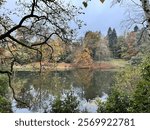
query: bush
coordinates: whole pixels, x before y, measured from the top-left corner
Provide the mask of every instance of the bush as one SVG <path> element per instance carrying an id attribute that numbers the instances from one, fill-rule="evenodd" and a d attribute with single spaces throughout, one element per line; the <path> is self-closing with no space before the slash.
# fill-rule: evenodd
<path id="1" fill-rule="evenodd" d="M 137 65 L 141 63 L 142 58 L 140 57 L 133 56 L 130 60 L 130 63 L 133 65 Z"/>
<path id="2" fill-rule="evenodd" d="M 118 79 L 115 85 L 113 90 L 109 96 L 106 102 L 98 101 L 98 112 L 115 112 L 119 113 L 124 112 L 124 113 L 128 112 L 141 113 L 150 113 L 150 53 L 143 61 L 143 63 L 138 67 L 125 70 L 127 71 L 121 72 L 122 74 L 119 79 L 119 76 Z M 131 88 L 132 85 L 132 89 L 130 89 L 130 92 L 124 90 L 130 88 Z M 135 81 L 133 80 L 134 78 L 135 80 Z M 130 70 L 132 71 L 129 71 Z M 137 74 L 139 75 L 136 75 Z"/>
<path id="3" fill-rule="evenodd" d="M 11 107 L 11 103 L 5 98 L 1 96 L 0 97 L 0 113 L 8 113 L 12 112 Z"/>
<path id="4" fill-rule="evenodd" d="M 135 90 L 137 85 L 138 85 L 138 81 L 140 81 L 142 79 L 140 67 L 127 66 L 127 67 L 123 69 L 125 70 L 122 70 L 116 74 L 115 78 L 115 82 L 113 86 L 116 90 L 117 89 L 123 93 L 123 92 L 126 93 L 130 94 L 132 95 Z"/>
<path id="5" fill-rule="evenodd" d="M 52 108 L 51 112 L 56 113 L 75 113 L 79 112 L 79 107 L 78 109 L 79 104 L 79 100 L 78 102 L 76 95 L 75 97 L 72 92 L 68 93 L 67 93 L 65 98 L 61 97 L 63 96 L 58 96 L 54 101 L 52 104 Z"/>
<path id="6" fill-rule="evenodd" d="M 6 77 L 2 76 L 0 76 L 0 96 L 6 96 L 7 92 L 8 92 L 8 82 Z"/>
<path id="7" fill-rule="evenodd" d="M 126 113 L 130 111 L 128 110 L 130 107 L 130 101 L 131 103 L 130 97 L 123 93 L 122 93 L 115 89 L 113 89 L 111 93 L 106 102 L 98 101 L 97 104 L 98 102 L 98 107 L 97 112 L 104 113 Z"/>
<path id="8" fill-rule="evenodd" d="M 144 113 L 146 113 L 144 112 L 150 113 L 150 82 L 146 81 L 142 80 L 144 81 L 142 81 L 139 83 L 135 92 L 133 95 L 133 99 L 132 103 L 133 101 L 132 108 L 132 112 L 133 112 L 137 113 L 135 112 L 141 113 L 139 112 Z"/>
<path id="9" fill-rule="evenodd" d="M 133 95 L 133 112 L 146 112 L 150 113 L 150 54 L 148 54 L 144 59 L 142 64 L 141 65 L 141 74 L 142 78 L 139 82 L 137 86 L 134 94 Z"/>
<path id="10" fill-rule="evenodd" d="M 12 112 L 11 107 L 11 103 L 7 100 L 9 99 L 6 99 L 8 91 L 8 81 L 6 77 L 4 76 L 0 76 L 0 112 L 3 113 L 7 113 Z"/>
<path id="11" fill-rule="evenodd" d="M 141 70 L 143 79 L 144 79 L 150 82 L 150 54 L 148 55 L 144 58 L 142 65 L 141 63 Z"/>
<path id="12" fill-rule="evenodd" d="M 106 102 L 98 101 L 97 100 L 98 106 L 97 112 L 104 113 L 131 113 L 129 112 L 136 113 L 150 113 L 150 82 L 145 81 L 141 81 L 138 85 L 135 91 L 132 96 L 130 96 L 126 93 L 122 93 L 117 90 L 113 90 L 109 97 L 108 98 Z"/>

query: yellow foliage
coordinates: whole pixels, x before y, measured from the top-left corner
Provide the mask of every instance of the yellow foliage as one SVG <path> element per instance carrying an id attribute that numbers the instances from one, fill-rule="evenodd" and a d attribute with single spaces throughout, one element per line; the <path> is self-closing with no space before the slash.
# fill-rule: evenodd
<path id="1" fill-rule="evenodd" d="M 74 64 L 78 66 L 88 66 L 92 64 L 93 62 L 93 60 L 90 54 L 91 54 L 89 49 L 88 48 L 84 48 L 84 49 L 78 52 L 76 52 L 75 59 L 74 60 Z"/>
<path id="2" fill-rule="evenodd" d="M 49 45 L 44 45 L 42 48 L 42 52 L 43 54 L 44 60 L 49 60 L 47 61 L 51 60 L 55 62 L 59 61 L 61 54 L 62 56 L 64 52 L 65 54 L 65 45 L 63 41 L 58 38 L 55 39 L 49 42 L 49 44 L 51 47 L 47 46 Z"/>

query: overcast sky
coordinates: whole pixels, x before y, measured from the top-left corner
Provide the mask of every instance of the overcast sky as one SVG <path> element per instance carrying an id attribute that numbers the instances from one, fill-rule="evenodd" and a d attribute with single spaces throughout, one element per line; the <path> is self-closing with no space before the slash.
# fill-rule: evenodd
<path id="1" fill-rule="evenodd" d="M 124 28 L 121 28 L 121 20 L 122 22 L 125 17 L 124 15 L 125 9 L 125 8 L 119 6 L 119 4 L 114 6 L 115 7 L 111 7 L 111 0 L 106 0 L 103 4 L 99 1 L 101 0 L 92 0 L 92 1 L 88 3 L 88 7 L 86 8 L 84 8 L 85 15 L 84 15 L 80 18 L 84 20 L 87 25 L 87 26 L 82 28 L 81 33 L 83 34 L 87 31 L 91 30 L 92 31 L 101 31 L 102 34 L 106 35 L 107 31 L 109 27 L 115 28 L 116 30 L 119 34 L 124 32 Z M 78 1 L 80 0 L 75 0 Z"/>
<path id="2" fill-rule="evenodd" d="M 82 36 L 84 35 L 86 31 L 102 31 L 100 32 L 104 35 L 106 35 L 107 31 L 109 27 L 115 28 L 118 34 L 122 34 L 125 30 L 125 27 L 122 27 L 121 24 L 122 21 L 125 20 L 125 14 L 124 14 L 127 9 L 128 8 L 122 7 L 118 4 L 114 5 L 116 6 L 111 7 L 111 4 L 112 0 L 105 0 L 105 2 L 103 4 L 99 1 L 101 0 L 92 0 L 92 1 L 88 3 L 88 7 L 86 8 L 83 7 L 82 2 L 84 0 L 64 0 L 66 1 L 70 1 L 74 4 L 78 6 L 82 6 L 85 13 L 85 15 L 80 16 L 80 20 L 81 19 L 88 25 L 81 28 L 83 29 L 79 30 L 79 35 Z M 11 7 L 10 8 L 14 6 L 14 1 L 16 0 L 6 0 L 10 2 L 8 2 L 7 6 Z M 135 0 L 136 2 L 140 0 Z M 129 1 L 131 0 L 127 0 Z"/>
<path id="3" fill-rule="evenodd" d="M 92 0 L 88 3 L 88 7 L 83 9 L 83 10 L 85 13 L 85 15 L 81 16 L 81 18 L 87 25 L 87 26 L 82 28 L 80 32 L 80 36 L 81 35 L 85 34 L 85 32 L 90 30 L 93 31 L 101 31 L 102 34 L 105 35 L 107 34 L 107 31 L 109 27 L 115 28 L 118 34 L 118 35 L 123 34 L 126 30 L 127 29 L 123 23 L 127 18 L 128 17 L 126 13 L 128 9 L 128 11 L 133 9 L 134 8 L 135 10 L 135 4 L 130 0 L 126 0 L 122 1 L 125 3 L 121 4 L 116 4 L 112 7 L 111 8 L 112 2 L 114 0 L 105 0 L 105 2 L 103 4 L 99 1 L 101 0 Z M 82 2 L 78 2 L 84 0 L 69 0 L 67 1 L 72 1 L 74 4 L 79 5 L 83 7 Z M 133 0 L 138 4 L 140 4 L 140 0 Z M 134 12 L 131 14 L 134 15 Z M 139 8 L 138 9 L 139 11 Z"/>

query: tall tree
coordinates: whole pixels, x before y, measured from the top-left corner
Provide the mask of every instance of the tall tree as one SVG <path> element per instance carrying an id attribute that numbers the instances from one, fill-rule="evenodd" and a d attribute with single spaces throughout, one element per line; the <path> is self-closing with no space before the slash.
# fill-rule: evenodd
<path id="1" fill-rule="evenodd" d="M 108 29 L 107 35 L 109 46 L 110 48 L 112 45 L 112 30 L 110 26 Z"/>
<path id="2" fill-rule="evenodd" d="M 113 57 L 115 57 L 117 52 L 117 49 L 116 51 L 117 48 L 116 49 L 117 42 L 117 34 L 115 29 L 112 30 L 110 26 L 107 33 L 107 35 L 108 41 L 111 52 L 112 50 Z"/>
<path id="3" fill-rule="evenodd" d="M 117 44 L 117 34 L 115 28 L 114 28 L 112 32 L 113 45 L 116 44 Z"/>

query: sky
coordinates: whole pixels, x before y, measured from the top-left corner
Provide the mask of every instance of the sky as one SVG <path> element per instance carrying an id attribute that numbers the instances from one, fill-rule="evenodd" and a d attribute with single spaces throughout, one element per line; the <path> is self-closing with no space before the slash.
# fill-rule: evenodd
<path id="1" fill-rule="evenodd" d="M 92 1 L 88 3 L 88 7 L 87 8 L 83 8 L 83 10 L 85 13 L 86 14 L 80 17 L 87 25 L 88 26 L 82 27 L 80 34 L 82 35 L 86 32 L 90 30 L 91 31 L 99 31 L 104 35 L 106 35 L 107 31 L 109 27 L 115 28 L 118 33 L 118 34 L 122 34 L 124 31 L 126 29 L 121 27 L 121 23 L 125 18 L 124 14 L 126 9 L 122 7 L 118 4 L 112 7 L 111 6 L 111 0 L 105 0 L 105 2 L 103 4 L 99 1 L 101 0 L 92 0 Z M 80 2 L 76 2 L 77 5 Z M 76 0 L 74 1 L 78 1 L 80 0 Z M 81 3 L 82 5 L 82 2 Z"/>
<path id="2" fill-rule="evenodd" d="M 99 1 L 101 0 L 93 0 L 88 3 L 88 7 L 86 8 L 82 5 L 82 1 L 84 0 L 65 0 L 65 2 L 70 2 L 77 6 L 82 6 L 83 8 L 83 12 L 85 12 L 85 15 L 83 15 L 79 16 L 79 19 L 83 20 L 87 25 L 88 26 L 83 26 L 81 30 L 78 31 L 78 35 L 80 36 L 84 36 L 84 34 L 88 31 L 99 31 L 104 35 L 108 34 L 107 33 L 108 28 L 111 27 L 116 29 L 118 35 L 123 34 L 126 29 L 126 28 L 121 25 L 122 21 L 125 20 L 125 11 L 128 9 L 125 7 L 119 5 L 121 4 L 116 4 L 115 6 L 111 7 L 112 0 L 105 0 L 105 2 L 103 4 Z M 14 6 L 15 6 L 14 3 L 15 0 L 7 0 L 8 2 L 7 6 L 11 8 Z M 136 2 L 140 0 L 135 0 Z M 126 1 L 131 1 L 129 0 L 128 0 Z"/>
<path id="3" fill-rule="evenodd" d="M 128 18 L 127 12 L 130 11 L 130 12 L 134 19 L 135 18 L 134 15 L 139 15 L 137 19 L 141 19 L 141 14 L 143 17 L 143 12 L 139 14 L 136 9 L 137 9 L 137 6 L 135 6 L 135 3 L 140 5 L 140 0 L 123 0 L 121 4 L 114 4 L 116 5 L 112 6 L 112 1 L 114 0 L 105 0 L 105 2 L 103 4 L 99 1 L 101 0 L 92 0 L 88 2 L 88 4 L 87 8 L 84 8 L 84 6 L 82 5 L 82 1 L 84 0 L 67 0 L 65 1 L 70 1 L 74 4 L 78 6 L 82 6 L 83 7 L 83 10 L 85 13 L 86 14 L 79 17 L 80 18 L 88 25 L 84 27 L 83 26 L 80 32 L 79 30 L 79 35 L 83 36 L 87 31 L 100 31 L 103 35 L 107 35 L 108 27 L 115 28 L 118 35 L 122 35 L 123 34 L 127 31 L 129 31 L 127 28 L 127 22 L 125 22 Z M 138 6 L 138 10 L 139 12 L 139 8 Z M 131 29 L 133 29 L 134 25 Z"/>

